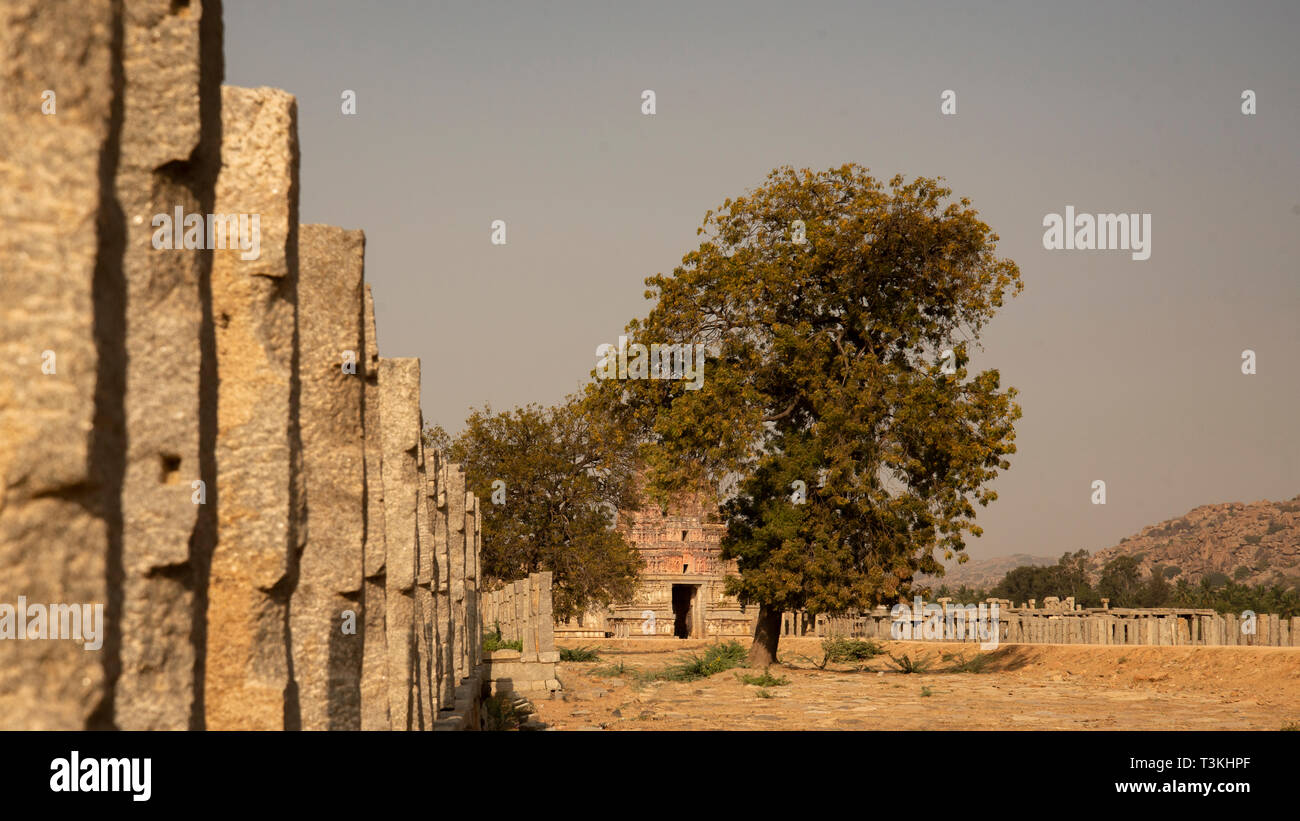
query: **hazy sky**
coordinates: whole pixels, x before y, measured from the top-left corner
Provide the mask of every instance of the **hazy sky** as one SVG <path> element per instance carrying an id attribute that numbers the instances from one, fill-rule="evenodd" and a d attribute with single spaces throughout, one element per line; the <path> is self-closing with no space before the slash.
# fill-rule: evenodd
<path id="1" fill-rule="evenodd" d="M 595 363 L 595 348 L 648 310 L 643 279 L 672 269 L 693 246 L 705 211 L 759 184 L 779 164 L 820 169 L 858 161 L 878 176 L 943 176 L 1000 235 L 999 253 L 1019 263 L 1026 290 L 991 321 L 972 367 L 998 367 L 1024 407 L 1011 469 L 995 483 L 1000 499 L 979 513 L 985 536 L 969 545 L 971 557 L 1105 548 L 1139 528 L 1206 503 L 1291 498 L 1300 487 L 1300 3 L 1147 3 L 824 3 L 340 3 L 225 0 L 226 78 L 231 85 L 280 87 L 298 96 L 302 153 L 301 219 L 365 229 L 381 354 L 422 358 L 424 417 L 455 432 L 472 406 L 556 402 L 579 387 Z M 1135 262 L 1126 251 L 1045 251 L 1043 217 L 1070 205 L 1082 213 L 1151 213 L 1151 258 Z M 490 244 L 490 224 L 506 220 L 508 245 Z M 939 113 L 944 89 L 957 92 L 957 115 Z M 1258 374 L 1241 374 L 1242 350 L 1257 352 Z M 643 89 L 657 92 L 657 114 L 640 114 Z M 1242 115 L 1242 90 L 1256 91 L 1258 114 Z M 1107 482 L 1107 505 L 1090 503 L 1095 478 Z M 356 116 L 341 113 L 343 89 L 357 92 Z"/>

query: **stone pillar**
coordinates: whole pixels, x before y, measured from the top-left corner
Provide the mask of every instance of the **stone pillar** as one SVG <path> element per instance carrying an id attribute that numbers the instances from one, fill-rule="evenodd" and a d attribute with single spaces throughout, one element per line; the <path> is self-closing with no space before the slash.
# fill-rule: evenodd
<path id="1" fill-rule="evenodd" d="M 1293 616 L 1290 622 L 1291 626 L 1290 631 L 1292 642 L 1292 646 L 1300 646 L 1300 616 Z"/>
<path id="2" fill-rule="evenodd" d="M 413 358 L 381 358 L 379 379 L 384 495 L 386 557 L 385 597 L 388 668 L 388 705 L 392 730 L 407 730 L 413 727 L 410 706 L 419 679 L 413 675 L 417 659 L 415 652 L 415 589 L 418 532 L 417 513 L 419 491 L 417 458 L 421 430 L 420 403 L 420 361 Z"/>
<path id="3" fill-rule="evenodd" d="M 540 634 L 539 626 L 542 615 L 541 607 L 542 603 L 541 598 L 540 577 L 535 573 L 530 573 L 526 580 L 527 586 L 527 601 L 528 605 L 522 657 L 522 661 L 537 661 L 540 650 L 539 642 Z"/>
<path id="4" fill-rule="evenodd" d="M 465 494 L 465 649 L 469 653 L 465 662 L 469 667 L 469 672 L 473 672 L 482 656 L 482 632 L 478 623 L 478 550 L 482 543 L 482 513 L 478 507 L 478 498 L 472 494 Z"/>
<path id="5" fill-rule="evenodd" d="M 465 675 L 466 643 L 467 639 L 464 614 L 465 602 L 465 551 L 466 547 L 465 520 L 465 477 L 462 467 L 451 463 L 448 467 L 445 507 L 448 525 L 449 576 L 449 615 L 448 668 L 451 673 L 450 685 L 453 691 Z"/>
<path id="6" fill-rule="evenodd" d="M 514 618 L 517 634 L 524 648 L 522 657 L 524 661 L 536 660 L 536 647 L 531 647 L 532 641 L 529 637 L 528 620 L 530 608 L 529 603 L 529 582 L 527 578 L 513 582 Z"/>
<path id="7" fill-rule="evenodd" d="M 538 626 L 538 645 L 539 659 L 543 662 L 558 662 L 559 658 L 554 638 L 553 585 L 553 571 L 548 571 L 538 572 L 540 600 Z"/>
<path id="8" fill-rule="evenodd" d="M 435 546 L 429 514 L 429 494 L 428 469 L 433 467 L 431 454 L 427 458 L 420 435 L 418 441 L 418 493 L 416 501 L 418 538 L 417 545 L 417 569 L 415 591 L 416 647 L 420 702 L 419 721 L 412 723 L 420 729 L 431 729 L 441 700 L 433 691 L 437 665 L 433 662 L 435 603 L 432 589 L 435 572 Z"/>
<path id="9" fill-rule="evenodd" d="M 201 247 L 189 250 L 173 241 L 189 216 L 211 214 L 220 156 L 221 11 L 219 2 L 194 3 L 186 15 L 171 14 L 166 0 L 137 0 L 128 4 L 122 22 L 124 104 L 114 186 L 127 239 L 120 258 L 125 297 L 125 371 L 126 461 L 122 495 L 120 671 L 112 711 L 118 728 L 134 730 L 184 729 L 203 726 L 195 714 L 195 590 L 215 542 L 215 510 L 192 502 L 196 481 L 212 485 L 216 398 L 213 328 L 203 317 L 211 295 L 207 278 L 213 257 Z M 161 250 L 153 246 L 156 232 L 168 242 Z M 171 223 L 158 227 L 154 215 L 164 215 Z"/>
<path id="10" fill-rule="evenodd" d="M 363 555 L 363 575 L 364 639 L 361 690 L 361 726 L 363 730 L 386 730 L 391 728 L 388 710 L 387 651 L 385 607 L 385 523 L 382 469 L 382 429 L 380 412 L 378 351 L 372 292 L 367 284 L 364 291 L 364 356 L 362 361 L 365 377 L 363 389 L 365 457 L 365 506 L 366 528 Z"/>
<path id="11" fill-rule="evenodd" d="M 1228 646 L 1236 646 L 1242 644 L 1242 638 L 1237 614 L 1228 613 L 1223 615 L 1224 622 L 1225 638 L 1224 644 Z"/>
<path id="12" fill-rule="evenodd" d="M 297 336 L 298 243 L 298 149 L 295 99 L 281 90 L 222 87 L 222 161 L 213 212 L 247 216 L 250 230 L 255 216 L 258 221 L 259 254 L 254 258 L 237 247 L 213 251 L 211 279 L 218 382 L 216 461 L 216 488 L 209 490 L 209 504 L 215 499 L 218 529 L 209 582 L 205 703 L 208 729 L 283 729 L 286 725 L 286 698 L 291 686 L 286 630 L 288 598 L 296 583 L 296 557 L 305 544 L 305 513 L 298 418 L 299 394 Z"/>
<path id="13" fill-rule="evenodd" d="M 0 324 L 0 573 L 7 605 L 56 603 L 100 608 L 99 649 L 86 650 L 87 642 L 0 640 L 0 729 L 72 730 L 113 727 L 112 714 L 100 706 L 113 697 L 112 672 L 121 656 L 121 594 L 105 581 L 120 569 L 124 519 L 120 501 L 124 468 L 124 284 L 115 260 L 122 257 L 127 229 L 108 183 L 122 126 L 114 117 L 123 102 L 113 81 L 119 67 L 111 45 L 122 24 L 115 3 L 99 0 L 71 3 L 30 0 L 7 3 L 0 14 Z M 42 113 L 45 90 L 55 91 L 55 114 Z"/>
<path id="14" fill-rule="evenodd" d="M 1277 644 L 1284 647 L 1291 646 L 1290 627 L 1289 621 L 1284 618 L 1279 617 L 1275 617 L 1275 621 L 1278 629 L 1278 640 Z"/>
<path id="15" fill-rule="evenodd" d="M 290 629 L 302 730 L 361 729 L 361 684 L 364 625 L 361 603 L 366 503 L 363 398 L 364 381 L 363 294 L 364 234 L 330 226 L 302 225 L 299 231 L 299 365 L 301 389 L 300 418 L 306 488 L 311 504 L 306 545 L 300 558 L 298 583 L 290 602 Z"/>
<path id="16" fill-rule="evenodd" d="M 439 703 L 444 709 L 452 706 L 455 685 L 454 676 L 454 665 L 451 657 L 453 638 L 450 605 L 450 578 L 449 523 L 447 512 L 446 491 L 448 479 L 448 464 L 444 455 L 436 453 L 432 495 L 429 501 L 432 527 L 434 531 L 435 569 L 434 603 L 437 622 L 435 630 L 436 641 L 435 648 Z"/>
<path id="17" fill-rule="evenodd" d="M 430 564 L 427 588 L 429 598 L 428 611 L 428 631 L 429 675 L 431 691 L 430 700 L 436 719 L 437 711 L 442 709 L 442 680 L 443 668 L 441 647 L 444 640 L 443 616 L 440 607 L 440 585 L 443 572 L 441 565 L 445 561 L 446 539 L 443 523 L 437 508 L 437 490 L 441 466 L 441 454 L 436 451 L 425 451 L 425 470 L 424 495 L 421 500 L 421 510 L 426 518 L 428 534 L 426 542 L 422 532 L 422 552 L 426 543 Z"/>

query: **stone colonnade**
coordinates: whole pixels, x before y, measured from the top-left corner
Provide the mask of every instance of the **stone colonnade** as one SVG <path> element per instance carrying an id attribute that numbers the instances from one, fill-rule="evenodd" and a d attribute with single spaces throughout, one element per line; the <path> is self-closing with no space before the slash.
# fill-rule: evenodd
<path id="1" fill-rule="evenodd" d="M 450 729 L 477 726 L 481 651 L 478 620 L 479 510 L 460 467 L 423 448 L 419 360 L 379 357 L 361 232 L 299 223 L 299 153 L 296 100 L 280 90 L 225 87 L 219 0 L 13 0 L 0 16 L 0 340 L 0 729 Z"/>
<path id="2" fill-rule="evenodd" d="M 1300 647 L 1300 617 L 1287 617 L 1271 614 L 1221 614 L 1212 610 L 1167 608 L 1100 608 L 1060 611 L 998 607 L 998 641 L 1004 643 L 1034 643 L 1123 645 Z M 836 635 L 859 638 L 891 639 L 892 620 L 888 609 L 878 608 L 868 614 L 840 617 L 816 616 L 813 633 L 818 636 Z M 981 641 L 967 627 L 960 638 L 954 638 L 955 630 L 941 626 L 951 621 L 954 626 L 960 621 L 957 607 L 938 605 L 945 608 L 943 620 L 927 631 L 925 616 L 912 612 L 912 640 L 962 641 Z"/>

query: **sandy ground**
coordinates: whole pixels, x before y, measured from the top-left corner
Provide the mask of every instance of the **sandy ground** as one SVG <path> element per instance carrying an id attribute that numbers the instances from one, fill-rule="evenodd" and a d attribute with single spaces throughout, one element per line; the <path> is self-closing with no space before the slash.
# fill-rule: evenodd
<path id="1" fill-rule="evenodd" d="M 1175 647 L 1058 645 L 1002 645 L 980 673 L 949 673 L 937 671 L 981 652 L 970 644 L 884 642 L 887 652 L 930 660 L 933 672 L 904 674 L 885 656 L 873 658 L 860 671 L 851 665 L 816 666 L 823 658 L 820 638 L 785 638 L 780 642 L 779 661 L 769 672 L 789 680 L 788 685 L 763 688 L 742 683 L 737 674 L 762 672 L 730 670 L 699 681 L 639 683 L 634 676 L 610 670 L 621 663 L 625 669 L 658 670 L 710 644 L 704 640 L 650 639 L 565 641 L 561 645 L 594 647 L 600 650 L 601 661 L 559 664 L 564 698 L 535 700 L 536 719 L 555 730 L 908 729 L 1278 729 L 1300 723 L 1300 648 Z"/>

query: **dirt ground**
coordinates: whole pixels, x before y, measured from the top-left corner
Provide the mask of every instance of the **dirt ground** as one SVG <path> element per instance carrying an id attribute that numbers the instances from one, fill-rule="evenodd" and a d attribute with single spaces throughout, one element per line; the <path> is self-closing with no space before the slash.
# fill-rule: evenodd
<path id="1" fill-rule="evenodd" d="M 732 669 L 695 682 L 642 682 L 624 670 L 656 671 L 706 647 L 710 641 L 669 639 L 567 640 L 561 646 L 598 648 L 600 661 L 559 664 L 564 698 L 535 700 L 536 719 L 555 730 L 714 730 L 1097 729 L 1177 730 L 1182 729 L 1276 729 L 1300 724 L 1300 648 L 1043 645 L 1002 645 L 978 674 L 941 671 L 981 652 L 970 644 L 883 642 L 886 652 L 932 662 L 928 672 L 903 674 L 886 654 L 856 666 L 830 664 L 818 670 L 824 656 L 819 638 L 783 638 L 773 676 L 788 678 L 789 684 L 762 688 L 740 682 L 738 674 L 762 671 Z"/>

